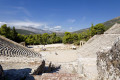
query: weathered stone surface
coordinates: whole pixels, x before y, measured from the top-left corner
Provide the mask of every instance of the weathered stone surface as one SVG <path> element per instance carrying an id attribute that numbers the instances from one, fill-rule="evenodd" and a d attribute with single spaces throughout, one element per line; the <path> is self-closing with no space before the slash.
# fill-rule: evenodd
<path id="1" fill-rule="evenodd" d="M 27 43 L 23 42 L 18 43 L 24 46 L 26 46 L 26 44 Z"/>
<path id="2" fill-rule="evenodd" d="M 120 36 L 115 42 L 111 48 L 107 48 L 103 50 L 98 52 L 97 55 L 97 62 L 98 76 L 98 80 L 120 80 L 120 50 L 119 52 L 120 48 Z"/>
<path id="3" fill-rule="evenodd" d="M 108 30 L 103 34 L 120 34 L 120 24 L 117 23 L 115 24 Z"/>
<path id="4" fill-rule="evenodd" d="M 82 77 L 77 74 L 73 74 L 65 73 L 51 73 L 53 74 L 49 73 L 46 73 L 41 76 L 37 75 L 33 75 L 34 79 L 37 80 L 84 80 Z"/>

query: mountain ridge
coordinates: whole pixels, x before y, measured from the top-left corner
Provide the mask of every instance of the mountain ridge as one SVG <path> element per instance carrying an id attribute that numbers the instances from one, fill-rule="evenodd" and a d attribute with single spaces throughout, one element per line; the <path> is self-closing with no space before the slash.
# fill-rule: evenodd
<path id="1" fill-rule="evenodd" d="M 49 33 L 47 34 L 55 33 L 59 36 L 63 36 L 64 31 L 53 31 L 40 29 L 35 28 L 30 26 L 31 27 L 22 26 L 21 27 L 17 27 L 16 30 L 18 33 L 26 35 L 34 34 L 38 34 Z"/>
<path id="2" fill-rule="evenodd" d="M 16 29 L 16 31 L 20 34 L 27 35 L 34 34 L 36 33 L 26 30 L 20 29 Z"/>
<path id="3" fill-rule="evenodd" d="M 38 34 L 49 33 L 49 34 L 53 32 L 48 30 L 39 29 L 29 26 L 30 27 L 22 26 L 16 29 L 20 29 L 25 30 Z"/>
<path id="4" fill-rule="evenodd" d="M 119 16 L 117 17 L 116 17 L 107 21 L 103 22 L 102 25 L 103 23 L 106 27 L 106 29 L 108 29 L 114 25 L 116 23 L 120 23 L 120 16 Z M 81 33 L 88 30 L 90 28 L 85 28 L 87 29 L 82 29 L 72 32 L 75 33 Z"/>

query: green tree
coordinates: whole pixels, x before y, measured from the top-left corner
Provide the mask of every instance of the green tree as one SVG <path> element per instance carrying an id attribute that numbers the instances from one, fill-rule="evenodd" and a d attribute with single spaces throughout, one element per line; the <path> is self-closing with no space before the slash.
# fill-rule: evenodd
<path id="1" fill-rule="evenodd" d="M 38 34 L 39 38 L 39 44 L 42 44 L 43 42 L 42 35 L 40 34 Z"/>
<path id="2" fill-rule="evenodd" d="M 44 33 L 42 36 L 42 44 L 46 45 L 48 41 L 49 36 L 48 33 Z"/>
<path id="3" fill-rule="evenodd" d="M 95 27 L 94 27 L 96 30 L 96 34 L 103 34 L 105 30 L 105 26 L 104 25 L 100 23 L 100 24 L 95 25 Z"/>
<path id="4" fill-rule="evenodd" d="M 62 38 L 60 37 L 56 37 L 56 43 L 62 43 Z"/>
<path id="5" fill-rule="evenodd" d="M 5 24 L 1 26 L 0 31 L 1 35 L 7 37 L 7 24 Z"/>
<path id="6" fill-rule="evenodd" d="M 50 36 L 50 43 L 56 43 L 56 37 L 57 39 L 56 33 L 52 33 Z"/>
<path id="7" fill-rule="evenodd" d="M 12 40 L 17 41 L 18 39 L 18 33 L 16 31 L 14 26 L 13 25 L 12 34 Z"/>
<path id="8" fill-rule="evenodd" d="M 74 41 L 77 41 L 78 39 L 78 34 L 74 33 L 72 35 Z"/>
<path id="9" fill-rule="evenodd" d="M 40 35 L 34 35 L 33 38 L 34 36 L 33 40 L 34 38 L 34 44 L 38 45 L 38 43 L 39 45 L 41 40 L 39 39 L 41 39 Z"/>
<path id="10" fill-rule="evenodd" d="M 33 45 L 34 44 L 34 40 L 33 35 L 29 35 L 25 41 L 27 44 Z"/>
<path id="11" fill-rule="evenodd" d="M 26 38 L 26 36 L 25 35 L 17 34 L 17 39 L 18 37 L 17 42 L 25 42 Z"/>
<path id="12" fill-rule="evenodd" d="M 66 43 L 64 44 L 69 43 L 69 44 L 73 43 L 73 38 L 70 32 L 65 32 L 64 35 L 63 39 L 63 43 Z"/>
<path id="13" fill-rule="evenodd" d="M 2 25 L 0 29 L 0 33 L 1 35 L 10 39 L 12 39 L 12 31 L 9 26 L 8 28 L 7 25 L 8 24 L 3 24 L 5 25 Z"/>
<path id="14" fill-rule="evenodd" d="M 105 30 L 105 26 L 103 24 L 99 23 L 100 24 L 96 24 L 94 27 L 92 23 L 92 25 L 90 29 L 91 33 L 90 31 L 91 36 L 93 36 L 97 34 L 103 34 Z"/>
<path id="15" fill-rule="evenodd" d="M 12 31 L 10 27 L 7 27 L 7 36 L 6 37 L 10 39 L 12 39 Z"/>

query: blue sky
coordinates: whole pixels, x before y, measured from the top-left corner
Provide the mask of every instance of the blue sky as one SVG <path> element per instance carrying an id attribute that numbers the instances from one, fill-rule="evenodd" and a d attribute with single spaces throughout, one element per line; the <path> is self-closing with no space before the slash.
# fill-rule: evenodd
<path id="1" fill-rule="evenodd" d="M 96 24 L 101 23 L 116 17 L 120 16 L 120 0 L 0 0 L 0 25 L 6 23 L 11 26 L 17 26 L 15 27 L 26 26 L 30 26 L 47 30 L 59 30 L 70 31 L 74 31 L 90 27 L 93 22 L 94 26 Z"/>

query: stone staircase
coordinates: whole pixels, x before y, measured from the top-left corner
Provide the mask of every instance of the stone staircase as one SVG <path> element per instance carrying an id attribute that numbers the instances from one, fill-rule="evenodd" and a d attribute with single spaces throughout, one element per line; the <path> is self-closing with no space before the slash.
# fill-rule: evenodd
<path id="1" fill-rule="evenodd" d="M 81 56 L 87 58 L 85 57 L 92 58 L 96 57 L 96 52 L 104 48 L 112 45 L 116 39 L 116 38 L 120 36 L 120 34 L 103 34 L 101 35 L 97 35 L 93 36 L 90 40 L 89 39 L 85 45 L 83 45 L 79 50 L 78 48 L 78 52 L 80 55 Z"/>
<path id="2" fill-rule="evenodd" d="M 17 43 L 2 36 L 0 36 L 0 56 L 14 57 L 41 57 L 41 55 L 40 54 L 33 51 Z"/>
<path id="3" fill-rule="evenodd" d="M 86 75 L 86 80 L 97 80 L 98 73 L 97 68 L 97 61 L 96 63 L 97 59 L 97 55 L 96 53 L 106 48 L 112 47 L 112 46 L 117 38 L 120 36 L 120 24 L 115 24 L 115 25 L 105 32 L 103 33 L 105 34 L 97 35 L 94 36 L 86 42 L 85 45 L 84 45 L 80 48 L 77 50 L 78 54 L 78 57 L 80 58 L 78 58 L 80 66 L 82 66 L 82 70 L 79 66 L 78 70 L 79 68 L 78 72 L 79 71 L 78 73 L 81 73 Z"/>

